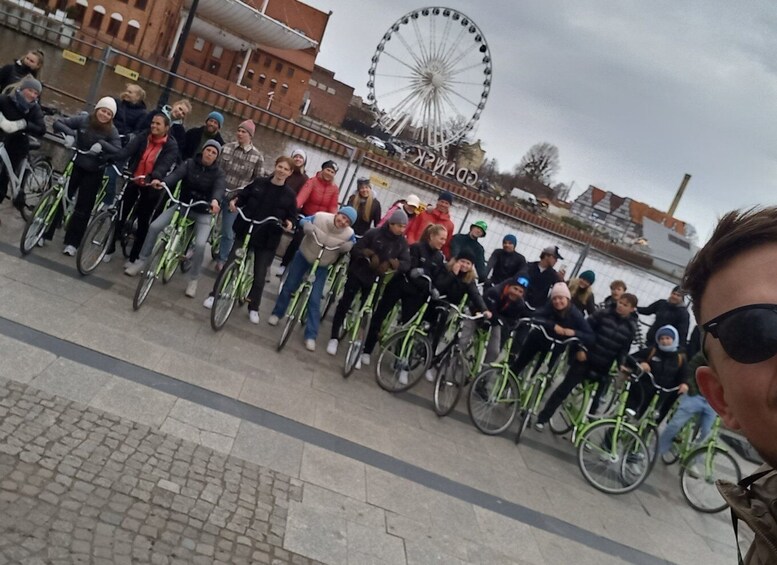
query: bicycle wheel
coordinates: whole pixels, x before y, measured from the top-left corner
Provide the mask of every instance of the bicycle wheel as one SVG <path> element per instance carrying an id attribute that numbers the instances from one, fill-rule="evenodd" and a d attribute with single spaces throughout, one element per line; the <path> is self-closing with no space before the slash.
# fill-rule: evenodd
<path id="1" fill-rule="evenodd" d="M 112 211 L 106 210 L 97 215 L 89 224 L 86 230 L 79 246 L 76 258 L 76 262 L 78 270 L 82 275 L 87 275 L 94 271 L 101 262 L 107 251 L 114 230 L 115 222 L 115 215 Z"/>
<path id="2" fill-rule="evenodd" d="M 414 330 L 406 330 L 396 334 L 390 338 L 382 348 L 376 367 L 376 380 L 380 387 L 389 392 L 400 392 L 409 389 L 418 382 L 429 367 L 432 357 L 432 348 L 429 339 Z"/>
<path id="3" fill-rule="evenodd" d="M 467 399 L 468 412 L 473 423 L 478 430 L 487 435 L 496 435 L 508 429 L 516 416 L 520 400 L 520 393 L 517 382 L 511 377 L 503 374 L 502 368 L 489 368 L 482 372 L 471 385 Z M 507 380 L 503 386 L 503 379 Z"/>
<path id="4" fill-rule="evenodd" d="M 464 365 L 457 349 L 453 346 L 445 355 L 441 361 L 438 369 L 434 387 L 433 400 L 434 411 L 439 417 L 447 416 L 456 406 L 459 400 L 464 383 Z"/>
<path id="5" fill-rule="evenodd" d="M 574 421 L 579 421 L 585 400 L 585 396 L 581 387 L 576 387 L 573 391 L 551 417 L 548 423 L 552 432 L 557 435 L 562 435 L 571 431 L 574 426 Z"/>
<path id="6" fill-rule="evenodd" d="M 623 494 L 634 490 L 645 480 L 649 471 L 649 460 L 647 447 L 641 437 L 630 428 L 620 425 L 616 436 L 616 424 L 611 421 L 601 421 L 591 424 L 581 435 L 578 446 L 578 464 L 584 478 L 596 489 L 609 494 Z"/>
<path id="7" fill-rule="evenodd" d="M 49 227 L 50 217 L 52 217 L 53 207 L 57 205 L 58 201 L 56 191 L 52 189 L 43 194 L 40 199 L 32 214 L 27 220 L 26 224 L 21 236 L 20 245 L 20 250 L 23 256 L 29 254 L 34 248 Z"/>
<path id="8" fill-rule="evenodd" d="M 175 230 L 172 236 L 174 239 L 170 247 L 171 253 L 171 257 L 165 264 L 162 273 L 162 280 L 163 284 L 167 284 L 171 280 L 181 262 L 185 250 L 181 249 L 183 244 L 183 239 L 179 230 Z"/>
<path id="9" fill-rule="evenodd" d="M 372 314 L 368 311 L 361 320 L 356 320 L 357 327 L 354 332 L 349 332 L 352 338 L 349 342 L 348 348 L 346 352 L 343 371 L 343 377 L 348 378 L 356 367 L 364 350 L 364 346 L 371 321 Z"/>
<path id="10" fill-rule="evenodd" d="M 214 287 L 214 301 L 211 310 L 210 322 L 213 330 L 218 332 L 224 326 L 232 312 L 237 301 L 240 287 L 240 279 L 241 263 L 231 259 L 219 274 Z"/>
<path id="11" fill-rule="evenodd" d="M 245 266 L 243 270 L 243 275 L 241 285 L 238 291 L 238 301 L 241 306 L 246 303 L 250 290 L 253 285 L 254 277 L 253 273 L 254 265 L 254 253 L 250 248 L 244 261 Z"/>
<path id="12" fill-rule="evenodd" d="M 135 206 L 134 204 L 122 228 L 119 237 L 122 253 L 125 258 L 128 258 L 130 254 L 136 238 L 137 224 L 137 218 Z"/>
<path id="13" fill-rule="evenodd" d="M 133 309 L 138 310 L 142 305 L 146 299 L 155 281 L 158 272 L 164 265 L 162 264 L 166 254 L 166 246 L 160 244 L 155 251 L 145 271 L 139 279 L 133 299 Z"/>
<path id="14" fill-rule="evenodd" d="M 30 165 L 30 169 L 26 170 L 21 183 L 21 192 L 24 204 L 20 210 L 23 219 L 27 221 L 37 206 L 44 193 L 48 190 L 53 173 L 53 168 L 48 158 L 43 156 L 31 157 Z"/>
<path id="15" fill-rule="evenodd" d="M 643 439 L 648 450 L 649 462 L 649 469 L 652 470 L 652 468 L 655 464 L 657 458 L 658 446 L 658 437 L 657 426 L 651 422 L 644 432 Z"/>
<path id="16" fill-rule="evenodd" d="M 277 346 L 277 351 L 280 352 L 284 348 L 288 341 L 304 310 L 304 306 L 307 302 L 312 287 L 307 283 L 296 292 L 300 292 L 299 298 L 293 302 L 292 307 L 289 312 L 286 323 L 283 330 Z"/>
<path id="17" fill-rule="evenodd" d="M 716 480 L 724 480 L 737 484 L 741 478 L 741 471 L 737 462 L 729 452 L 719 446 L 701 446 L 690 453 L 684 460 L 680 474 L 680 484 L 683 495 L 691 507 L 700 512 L 709 513 L 716 513 L 725 510 L 729 506 L 719 492 L 715 484 Z"/>
<path id="18" fill-rule="evenodd" d="M 670 450 L 661 455 L 661 459 L 664 464 L 668 466 L 672 465 L 678 461 L 679 457 L 679 451 L 680 447 L 677 443 L 673 443 L 670 448 Z"/>
<path id="19" fill-rule="evenodd" d="M 323 303 L 321 311 L 321 320 L 324 320 L 331 308 L 339 299 L 343 289 L 343 284 L 341 284 L 343 277 L 339 271 L 335 276 L 330 285 L 329 288 L 325 288 L 323 295 Z"/>

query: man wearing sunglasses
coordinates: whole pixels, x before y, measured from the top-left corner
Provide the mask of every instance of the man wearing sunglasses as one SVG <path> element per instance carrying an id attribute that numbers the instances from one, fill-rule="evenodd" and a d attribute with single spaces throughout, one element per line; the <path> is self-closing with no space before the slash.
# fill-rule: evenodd
<path id="1" fill-rule="evenodd" d="M 777 450 L 777 320 L 777 207 L 730 212 L 722 218 L 709 241 L 689 264 L 684 277 L 684 287 L 690 292 L 695 316 L 702 328 L 701 345 L 709 363 L 697 370 L 697 381 L 702 392 L 728 428 L 741 431 L 763 458 L 766 465 L 737 485 L 721 481 L 717 486 L 729 504 L 736 519 L 744 520 L 754 532 L 754 540 L 744 560 L 748 564 L 777 563 Z"/>

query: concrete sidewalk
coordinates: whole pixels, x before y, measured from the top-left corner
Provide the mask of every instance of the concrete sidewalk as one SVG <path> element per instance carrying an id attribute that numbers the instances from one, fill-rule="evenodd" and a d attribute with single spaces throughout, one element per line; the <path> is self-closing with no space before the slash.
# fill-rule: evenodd
<path id="1" fill-rule="evenodd" d="M 621 498 L 603 495 L 585 483 L 575 463 L 573 447 L 564 439 L 531 431 L 517 448 L 509 438 L 483 436 L 469 423 L 463 402 L 454 416 L 440 419 L 430 409 L 431 388 L 424 382 L 405 396 L 393 396 L 376 387 L 372 371 L 362 370 L 346 381 L 340 375 L 341 356 L 333 359 L 323 351 L 329 324 L 323 324 L 317 353 L 304 351 L 299 331 L 281 355 L 274 350 L 280 330 L 265 324 L 278 285 L 275 276 L 266 290 L 259 327 L 248 323 L 244 310 L 234 312 L 223 332 L 213 333 L 201 303 L 214 281 L 210 272 L 202 279 L 196 300 L 183 297 L 184 279 L 178 274 L 169 285 L 156 284 L 146 305 L 136 313 L 130 306 L 136 280 L 123 276 L 118 258 L 82 280 L 71 258 L 62 256 L 59 242 L 21 260 L 16 249 L 22 223 L 4 209 L 0 237 L 0 369 L 15 407 L 53 403 L 88 418 L 106 419 L 127 432 L 140 428 L 183 449 L 264 473 L 288 486 L 286 498 L 266 511 L 277 518 L 274 539 L 259 531 L 249 536 L 251 549 L 267 562 L 382 563 L 732 563 L 737 557 L 728 516 L 696 514 L 682 499 L 675 469 L 658 465 L 644 487 Z M 10 412 L 3 413 L 0 474 L 38 474 L 21 455 L 51 448 L 50 444 L 15 427 L 6 429 Z M 153 484 L 163 480 L 185 487 L 179 480 L 161 475 Z M 162 556 L 172 560 L 181 540 Z M 225 562 L 236 562 L 235 544 Z M 13 492 L 0 485 L 3 496 Z M 5 523 L 0 538 L 7 538 Z"/>

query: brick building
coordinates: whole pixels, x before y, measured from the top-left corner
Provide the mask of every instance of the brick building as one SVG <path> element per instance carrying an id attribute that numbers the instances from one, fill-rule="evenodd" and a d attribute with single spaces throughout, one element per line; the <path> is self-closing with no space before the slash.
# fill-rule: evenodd
<path id="1" fill-rule="evenodd" d="M 192 27 L 186 41 L 179 73 L 225 92 L 235 83 L 244 87 L 240 97 L 262 107 L 270 105 L 271 109 L 289 117 L 297 116 L 302 106 L 315 65 L 316 57 L 331 13 L 323 12 L 296 0 L 200 0 Z M 48 9 L 65 11 L 78 25 L 80 33 L 88 39 L 94 39 L 164 68 L 170 65 L 192 0 L 48 0 Z"/>
<path id="2" fill-rule="evenodd" d="M 306 95 L 305 114 L 324 122 L 338 126 L 342 125 L 353 96 L 354 88 L 334 78 L 335 72 L 316 65 L 308 82 L 309 87 Z"/>

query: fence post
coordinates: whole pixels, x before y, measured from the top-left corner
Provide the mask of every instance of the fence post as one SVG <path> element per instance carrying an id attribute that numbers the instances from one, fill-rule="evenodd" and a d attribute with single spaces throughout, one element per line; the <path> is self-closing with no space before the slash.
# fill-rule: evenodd
<path id="1" fill-rule="evenodd" d="M 567 278 L 570 280 L 577 277 L 589 252 L 590 252 L 591 245 L 589 242 L 583 249 L 574 266 L 571 273 Z"/>
<path id="2" fill-rule="evenodd" d="M 346 206 L 350 192 L 357 174 L 363 162 L 365 154 L 364 152 L 360 152 L 359 158 L 356 165 L 347 187 L 343 193 L 343 196 L 341 202 L 341 206 Z M 357 151 L 357 148 L 352 148 L 348 163 L 343 174 L 343 181 L 345 181 Z"/>
<path id="3" fill-rule="evenodd" d="M 91 85 L 86 101 L 85 109 L 89 112 L 95 105 L 98 98 L 98 94 L 105 72 L 105 71 L 109 64 L 109 60 L 112 55 L 112 50 L 111 46 L 106 46 L 103 50 L 102 56 L 98 63 L 97 71 L 94 80 Z"/>

